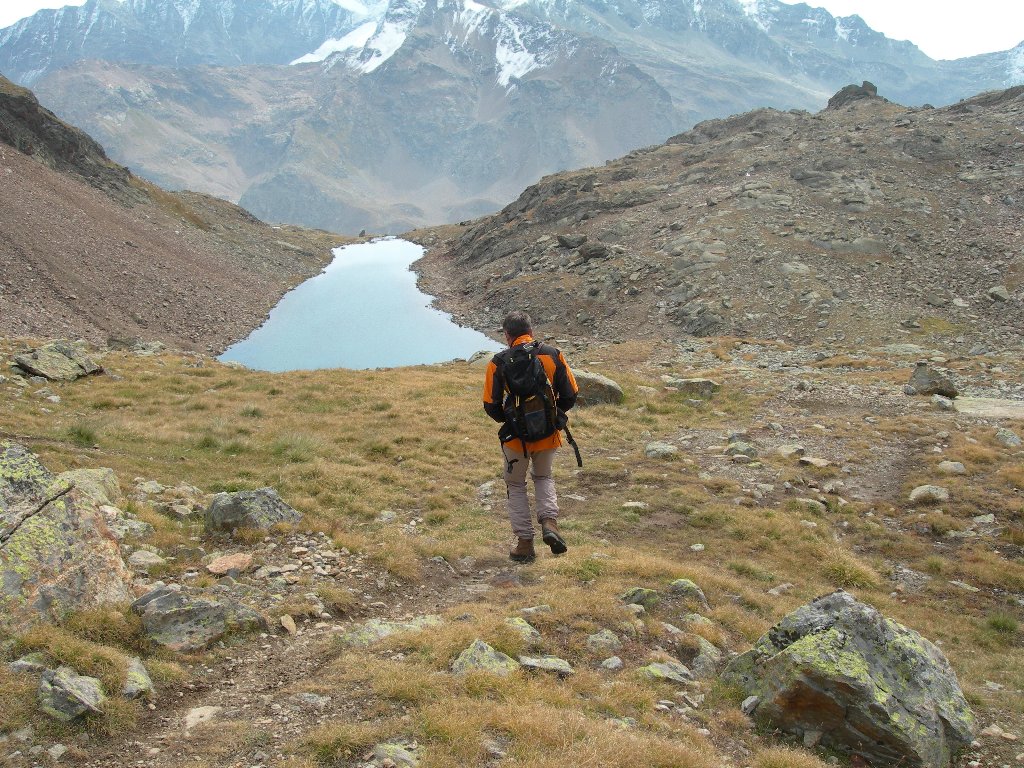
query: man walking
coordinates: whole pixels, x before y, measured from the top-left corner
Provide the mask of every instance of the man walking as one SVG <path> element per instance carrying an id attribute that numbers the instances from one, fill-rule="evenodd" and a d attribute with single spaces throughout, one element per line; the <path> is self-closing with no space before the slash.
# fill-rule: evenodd
<path id="1" fill-rule="evenodd" d="M 483 396 L 484 409 L 491 418 L 502 424 L 498 434 L 505 460 L 504 478 L 508 495 L 508 513 L 512 529 L 518 540 L 516 547 L 510 552 L 510 560 L 529 563 L 535 559 L 534 540 L 535 530 L 528 499 L 526 476 L 531 463 L 535 495 L 536 517 L 541 526 L 543 540 L 555 555 L 567 552 L 567 546 L 558 529 L 558 506 L 552 471 L 556 449 L 562 445 L 559 429 L 566 425 L 565 412 L 574 406 L 577 398 L 578 386 L 566 360 L 558 349 L 534 340 L 531 319 L 525 312 L 516 311 L 509 314 L 502 323 L 508 349 L 495 355 L 487 366 Z M 537 433 L 521 434 L 525 429 L 521 412 L 516 413 L 520 392 L 513 392 L 509 382 L 516 383 L 524 366 L 532 365 L 534 356 L 544 371 L 540 389 L 545 389 L 554 423 L 539 432 L 550 432 L 539 439 L 530 439 Z"/>

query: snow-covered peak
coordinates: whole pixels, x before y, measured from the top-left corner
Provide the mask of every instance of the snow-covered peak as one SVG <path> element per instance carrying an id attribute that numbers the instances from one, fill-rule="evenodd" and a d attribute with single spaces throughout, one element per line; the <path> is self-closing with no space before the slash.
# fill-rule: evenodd
<path id="1" fill-rule="evenodd" d="M 745 16 L 749 18 L 763 30 L 767 31 L 770 26 L 770 22 L 771 18 L 764 0 L 739 0 L 741 8 Z"/>
<path id="2" fill-rule="evenodd" d="M 377 31 L 377 22 L 371 21 L 365 23 L 342 38 L 326 40 L 316 51 L 305 55 L 291 62 L 292 65 L 322 62 L 332 55 L 354 49 L 360 49 L 365 46 Z"/>

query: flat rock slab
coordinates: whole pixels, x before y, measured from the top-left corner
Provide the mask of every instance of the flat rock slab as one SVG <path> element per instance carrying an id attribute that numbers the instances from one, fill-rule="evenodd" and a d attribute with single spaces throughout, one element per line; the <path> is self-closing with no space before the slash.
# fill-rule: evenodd
<path id="1" fill-rule="evenodd" d="M 227 555 L 219 557 L 210 562 L 206 567 L 207 571 L 212 574 L 221 576 L 226 575 L 232 571 L 240 573 L 244 573 L 252 566 L 253 560 L 253 555 L 248 553 L 236 553 L 238 554 Z"/>
<path id="2" fill-rule="evenodd" d="M 73 668 L 61 666 L 56 670 L 46 670 L 41 677 L 38 692 L 39 707 L 48 715 L 63 722 L 69 722 L 90 712 L 98 715 L 106 699 L 100 681 L 95 678 L 79 675 Z"/>
<path id="3" fill-rule="evenodd" d="M 132 604 L 132 610 L 141 616 L 144 630 L 148 638 L 159 645 L 172 650 L 185 652 L 203 649 L 230 632 L 254 631 L 268 628 L 264 617 L 249 607 L 235 603 L 228 605 L 203 597 L 193 596 L 159 583 L 151 591 L 141 597 Z"/>
<path id="4" fill-rule="evenodd" d="M 558 657 L 550 656 L 537 657 L 523 656 L 519 656 L 519 664 L 524 668 L 530 670 L 553 672 L 561 676 L 572 675 L 574 671 L 569 662 Z"/>
<path id="5" fill-rule="evenodd" d="M 102 372 L 103 368 L 87 357 L 78 346 L 65 341 L 56 341 L 24 354 L 15 356 L 14 361 L 20 368 L 33 375 L 37 375 L 53 381 L 73 381 L 84 376 Z"/>
<path id="6" fill-rule="evenodd" d="M 426 615 L 407 621 L 390 621 L 379 619 L 370 619 L 344 635 L 342 640 L 345 644 L 356 647 L 366 647 L 393 635 L 402 632 L 419 631 L 428 627 L 440 626 L 443 622 L 438 615 Z"/>
<path id="7" fill-rule="evenodd" d="M 211 722 L 222 711 L 222 707 L 216 706 L 204 706 L 191 709 L 186 714 L 184 720 L 184 725 L 186 732 L 196 726 Z"/>
<path id="8" fill-rule="evenodd" d="M 958 412 L 974 416 L 985 418 L 1019 420 L 1024 420 L 1024 401 L 992 398 L 962 397 L 955 400 L 955 407 Z"/>

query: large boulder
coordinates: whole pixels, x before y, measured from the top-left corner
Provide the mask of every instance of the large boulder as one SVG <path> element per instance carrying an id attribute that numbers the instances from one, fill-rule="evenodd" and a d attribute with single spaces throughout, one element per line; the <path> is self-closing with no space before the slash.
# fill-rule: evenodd
<path id="1" fill-rule="evenodd" d="M 232 531 L 242 527 L 266 530 L 279 523 L 293 523 L 302 520 L 302 515 L 282 500 L 275 489 L 267 487 L 255 490 L 231 493 L 220 493 L 214 496 L 206 512 L 205 519 L 207 528 L 212 530 Z"/>
<path id="2" fill-rule="evenodd" d="M 0 612 L 0 616 L 18 625 L 39 618 L 58 618 L 73 611 L 129 600 L 131 578 L 114 537 L 107 525 L 105 516 L 88 493 L 82 493 L 71 483 L 54 477 L 27 448 L 13 442 L 0 442 Z"/>
<path id="3" fill-rule="evenodd" d="M 124 498 L 114 471 L 109 468 L 97 468 L 93 469 L 79 469 L 71 470 L 61 473 L 57 478 L 71 484 L 98 506 L 118 506 L 123 502 Z"/>
<path id="4" fill-rule="evenodd" d="M 624 395 L 622 388 L 614 381 L 602 375 L 585 371 L 574 371 L 574 376 L 579 387 L 578 402 L 579 406 L 587 406 L 605 403 L 618 404 L 623 403 Z"/>
<path id="5" fill-rule="evenodd" d="M 238 603 L 227 604 L 201 596 L 188 594 L 180 589 L 157 582 L 155 587 L 132 604 L 132 610 L 140 615 L 146 635 L 153 642 L 168 649 L 187 652 L 204 649 L 229 633 L 266 630 L 268 626 L 266 619 L 253 609 Z"/>
<path id="6" fill-rule="evenodd" d="M 791 613 L 759 639 L 754 648 L 730 662 L 724 675 L 726 682 L 739 685 L 750 699 L 745 708 L 761 723 L 801 736 L 806 744 L 818 744 L 855 755 L 874 765 L 944 768 L 954 752 L 972 741 L 976 723 L 954 674 L 941 650 L 915 632 L 887 618 L 842 590 L 817 599 Z"/>
<path id="7" fill-rule="evenodd" d="M 952 380 L 929 367 L 926 361 L 918 362 L 908 382 L 908 386 L 920 395 L 939 395 L 949 398 L 955 398 L 959 393 Z"/>
<path id="8" fill-rule="evenodd" d="M 100 373 L 104 370 L 86 355 L 80 346 L 66 341 L 55 341 L 24 354 L 15 356 L 14 360 L 18 367 L 30 374 L 44 377 L 50 380 L 61 381 L 73 381 L 89 374 Z"/>

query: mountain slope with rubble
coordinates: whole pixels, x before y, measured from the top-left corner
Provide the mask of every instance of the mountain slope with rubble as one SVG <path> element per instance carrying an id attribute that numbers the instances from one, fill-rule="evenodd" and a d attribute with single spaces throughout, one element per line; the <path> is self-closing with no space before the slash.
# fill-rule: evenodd
<path id="1" fill-rule="evenodd" d="M 1024 256 L 1020 223 L 1024 209 L 1024 88 L 983 94 L 943 109 L 908 109 L 878 97 L 870 86 L 844 88 L 821 113 L 761 110 L 702 124 L 661 144 L 636 151 L 604 166 L 545 177 L 499 213 L 461 226 L 416 233 L 431 249 L 418 266 L 426 290 L 465 324 L 487 328 L 512 307 L 525 307 L 548 335 L 684 339 L 692 335 L 735 335 L 850 346 L 908 341 L 958 350 L 1016 347 L 1024 324 Z"/>

